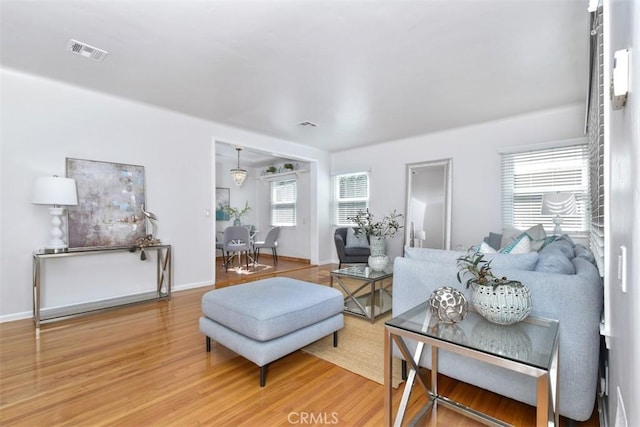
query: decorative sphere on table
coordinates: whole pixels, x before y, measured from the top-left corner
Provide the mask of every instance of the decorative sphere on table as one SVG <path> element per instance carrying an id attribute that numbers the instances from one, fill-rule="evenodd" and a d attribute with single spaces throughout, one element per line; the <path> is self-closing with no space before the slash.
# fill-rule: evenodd
<path id="1" fill-rule="evenodd" d="M 431 312 L 438 320 L 447 323 L 456 323 L 462 321 L 468 312 L 468 304 L 465 295 L 459 290 L 448 286 L 444 286 L 435 290 L 431 295 L 429 299 L 429 303 Z"/>

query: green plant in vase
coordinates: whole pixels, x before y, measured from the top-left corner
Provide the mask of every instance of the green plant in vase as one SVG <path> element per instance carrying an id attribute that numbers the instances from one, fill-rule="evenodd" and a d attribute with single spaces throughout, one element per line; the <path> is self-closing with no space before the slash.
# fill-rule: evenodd
<path id="1" fill-rule="evenodd" d="M 382 271 L 388 262 L 388 258 L 385 254 L 385 239 L 394 237 L 403 226 L 397 221 L 404 216 L 398 213 L 394 210 L 383 217 L 380 221 L 376 221 L 373 215 L 368 208 L 363 211 L 361 210 L 353 217 L 346 218 L 356 224 L 355 233 L 357 236 L 364 233 L 369 239 L 370 249 L 369 266 L 376 271 Z M 384 256 L 384 260 L 378 258 Z"/>
<path id="2" fill-rule="evenodd" d="M 483 317 L 492 322 L 505 325 L 511 324 L 521 321 L 530 314 L 532 307 L 532 299 L 531 294 L 527 286 L 516 280 L 511 280 L 506 277 L 498 277 L 493 274 L 490 260 L 485 260 L 485 254 L 470 249 L 466 255 L 457 258 L 457 265 L 459 269 L 457 275 L 458 282 L 465 284 L 467 288 L 472 287 L 472 302 L 474 307 Z"/>
<path id="3" fill-rule="evenodd" d="M 232 218 L 233 218 L 233 222 L 234 226 L 241 225 L 242 217 L 246 215 L 251 209 L 246 200 L 244 208 L 241 209 L 229 206 L 224 207 L 224 211 Z"/>

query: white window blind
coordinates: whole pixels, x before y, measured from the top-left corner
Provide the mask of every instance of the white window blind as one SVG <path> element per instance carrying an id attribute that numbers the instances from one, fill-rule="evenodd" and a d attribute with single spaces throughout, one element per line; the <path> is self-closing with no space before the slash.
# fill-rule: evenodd
<path id="1" fill-rule="evenodd" d="M 294 179 L 289 179 L 271 182 L 271 226 L 296 226 L 296 209 L 297 187 L 297 181 Z"/>
<path id="2" fill-rule="evenodd" d="M 334 202 L 335 206 L 334 211 L 334 224 L 342 226 L 352 225 L 352 222 L 346 218 L 356 216 L 358 211 L 367 209 L 369 205 L 369 174 L 365 172 L 336 175 L 334 178 Z"/>
<path id="3" fill-rule="evenodd" d="M 592 23 L 595 35 L 592 32 L 591 46 L 592 64 L 590 87 L 590 94 L 587 124 L 590 158 L 590 202 L 591 212 L 590 235 L 590 247 L 594 254 L 600 273 L 604 276 L 604 251 L 605 229 L 605 184 L 604 179 L 605 157 L 604 134 L 604 108 L 603 99 L 604 95 L 603 58 L 603 39 L 602 8 L 600 7 L 594 15 Z"/>
<path id="4" fill-rule="evenodd" d="M 540 223 L 550 233 L 554 230 L 553 215 L 541 215 L 542 199 L 545 193 L 561 192 L 574 193 L 576 200 L 576 214 L 562 216 L 562 231 L 576 237 L 586 238 L 589 230 L 589 150 L 587 144 L 516 153 L 503 153 L 502 158 L 502 196 L 503 226 L 525 229 Z"/>

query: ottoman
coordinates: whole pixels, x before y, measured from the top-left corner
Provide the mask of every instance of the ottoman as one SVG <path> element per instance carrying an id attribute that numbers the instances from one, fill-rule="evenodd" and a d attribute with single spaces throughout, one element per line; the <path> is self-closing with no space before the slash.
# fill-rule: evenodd
<path id="1" fill-rule="evenodd" d="M 206 292 L 202 298 L 202 310 L 204 315 L 199 319 L 199 329 L 206 337 L 206 351 L 210 352 L 212 339 L 256 364 L 260 369 L 260 386 L 264 388 L 268 364 L 332 333 L 334 337 L 334 347 L 337 346 L 337 331 L 343 327 L 343 312 L 344 298 L 340 291 L 330 287 L 282 277 L 276 277 L 233 286 Z"/>

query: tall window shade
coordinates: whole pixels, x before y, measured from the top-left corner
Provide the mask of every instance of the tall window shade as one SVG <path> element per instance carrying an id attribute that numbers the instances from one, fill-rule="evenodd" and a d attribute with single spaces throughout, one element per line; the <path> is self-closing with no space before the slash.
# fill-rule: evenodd
<path id="1" fill-rule="evenodd" d="M 550 232 L 554 229 L 553 215 L 541 215 L 543 194 L 558 192 L 574 194 L 576 199 L 576 214 L 563 216 L 562 231 L 576 237 L 587 238 L 589 227 L 589 150 L 586 144 L 517 153 L 503 153 L 502 164 L 503 226 L 525 229 L 540 223 Z"/>
<path id="2" fill-rule="evenodd" d="M 347 226 L 353 224 L 346 218 L 355 216 L 358 211 L 367 209 L 369 205 L 369 176 L 368 172 L 355 173 L 338 175 L 334 176 L 334 225 Z"/>
<path id="3" fill-rule="evenodd" d="M 591 63 L 590 97 L 589 101 L 587 123 L 587 132 L 589 143 L 590 195 L 591 218 L 590 223 L 590 246 L 595 256 L 600 273 L 604 275 L 604 247 L 605 225 L 605 198 L 604 165 L 605 161 L 604 138 L 604 113 L 603 38 L 602 6 L 596 12 L 592 14 Z"/>
<path id="4" fill-rule="evenodd" d="M 271 226 L 296 226 L 296 209 L 297 187 L 297 181 L 294 179 L 284 180 L 271 182 Z"/>

